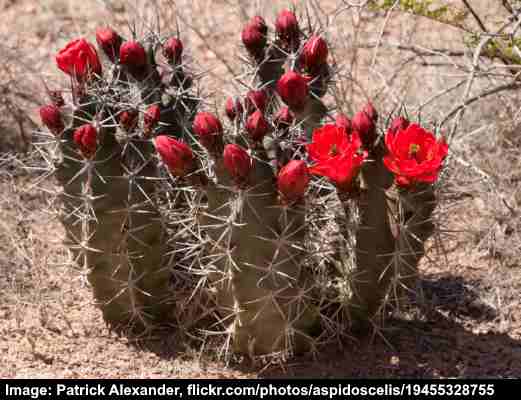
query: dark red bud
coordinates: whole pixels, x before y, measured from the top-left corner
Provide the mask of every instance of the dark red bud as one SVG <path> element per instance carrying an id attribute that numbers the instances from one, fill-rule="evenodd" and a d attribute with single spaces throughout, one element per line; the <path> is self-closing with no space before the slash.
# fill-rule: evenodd
<path id="1" fill-rule="evenodd" d="M 306 71 L 310 73 L 315 74 L 320 71 L 321 67 L 327 62 L 328 52 L 328 46 L 326 41 L 322 37 L 318 36 L 311 36 L 305 44 L 303 48 L 299 59 L 301 64 Z"/>
<path id="2" fill-rule="evenodd" d="M 401 130 L 405 130 L 410 124 L 410 121 L 406 119 L 406 118 L 402 116 L 398 116 L 392 121 L 390 126 L 388 130 L 389 131 L 393 133 L 396 133 Z"/>
<path id="3" fill-rule="evenodd" d="M 308 89 L 307 79 L 301 75 L 293 71 L 289 71 L 282 76 L 277 83 L 277 91 L 282 100 L 292 109 L 298 111 L 303 109 L 307 103 Z"/>
<path id="4" fill-rule="evenodd" d="M 249 115 L 255 111 L 260 110 L 263 114 L 266 109 L 268 99 L 265 90 L 260 89 L 258 90 L 250 90 L 247 94 L 244 100 L 244 103 L 247 114 Z"/>
<path id="5" fill-rule="evenodd" d="M 281 47 L 287 51 L 294 51 L 298 49 L 299 45 L 299 32 L 300 32 L 297 18 L 294 13 L 286 9 L 280 12 L 277 17 L 275 24 L 276 32 L 279 39 L 281 43 Z"/>
<path id="6" fill-rule="evenodd" d="M 231 177 L 240 186 L 242 186 L 248 182 L 248 178 L 253 166 L 251 158 L 245 149 L 238 145 L 234 144 L 227 144 L 224 149 L 223 156 L 223 160 L 224 166 Z"/>
<path id="7" fill-rule="evenodd" d="M 278 130 L 285 129 L 289 128 L 293 123 L 295 118 L 293 114 L 288 107 L 283 107 L 278 110 L 274 117 L 274 122 L 275 126 Z"/>
<path id="8" fill-rule="evenodd" d="M 234 121 L 238 116 L 239 120 L 242 116 L 244 110 L 239 98 L 229 97 L 226 102 L 225 107 L 225 111 L 228 118 L 232 121 Z"/>
<path id="9" fill-rule="evenodd" d="M 350 134 L 352 130 L 352 123 L 350 119 L 344 114 L 342 113 L 338 113 L 335 118 L 335 124 L 339 127 L 343 128 L 346 132 L 346 133 Z"/>
<path id="10" fill-rule="evenodd" d="M 264 137 L 269 131 L 269 125 L 264 116 L 262 112 L 259 110 L 256 111 L 248 117 L 245 127 L 247 131 L 249 136 L 254 142 L 258 142 L 262 141 Z"/>
<path id="11" fill-rule="evenodd" d="M 378 114 L 376 110 L 371 102 L 368 102 L 365 106 L 362 111 L 364 111 L 369 117 L 372 121 L 376 123 L 378 119 Z"/>
<path id="12" fill-rule="evenodd" d="M 109 27 L 100 27 L 96 29 L 96 40 L 98 45 L 112 62 L 116 61 L 119 55 L 120 48 L 123 41 L 122 37 L 115 31 Z"/>
<path id="13" fill-rule="evenodd" d="M 125 131 L 130 132 L 136 127 L 138 120 L 139 114 L 138 110 L 134 109 L 129 109 L 124 111 L 119 114 L 118 119 L 120 125 Z"/>
<path id="14" fill-rule="evenodd" d="M 61 134 L 65 127 L 60 109 L 54 104 L 49 104 L 51 105 L 42 106 L 39 110 L 40 117 L 42 122 L 53 134 L 57 136 Z"/>
<path id="15" fill-rule="evenodd" d="M 221 123 L 217 117 L 211 113 L 207 112 L 200 112 L 195 117 L 193 123 L 193 131 L 198 137 L 202 145 L 209 150 L 222 150 L 222 141 L 223 129 Z"/>
<path id="16" fill-rule="evenodd" d="M 180 39 L 173 37 L 169 38 L 163 46 L 163 54 L 168 61 L 173 64 L 180 64 L 183 51 L 183 45 Z"/>
<path id="17" fill-rule="evenodd" d="M 128 41 L 123 43 L 120 47 L 120 63 L 128 67 L 135 68 L 139 68 L 143 67 L 146 63 L 146 54 L 145 50 L 141 44 L 136 41 Z"/>
<path id="18" fill-rule="evenodd" d="M 249 21 L 247 25 L 243 29 L 241 35 L 242 41 L 248 52 L 251 56 L 258 57 L 262 54 L 267 43 L 267 26 L 263 18 L 259 16 L 256 16 Z"/>
<path id="19" fill-rule="evenodd" d="M 97 131 L 95 127 L 91 124 L 85 124 L 75 129 L 73 136 L 73 140 L 78 147 L 80 151 L 85 158 L 90 158 L 95 154 L 97 147 Z"/>
<path id="20" fill-rule="evenodd" d="M 284 203 L 289 204 L 300 201 L 303 198 L 309 184 L 310 178 L 308 168 L 305 162 L 301 160 L 292 160 L 282 168 L 278 174 L 277 181 L 278 190 Z"/>
<path id="21" fill-rule="evenodd" d="M 145 131 L 147 134 L 151 132 L 158 124 L 160 120 L 161 112 L 161 111 L 160 107 L 156 104 L 155 104 L 148 107 L 144 114 L 144 127 Z"/>
<path id="22" fill-rule="evenodd" d="M 368 113 L 363 110 L 355 114 L 352 121 L 352 129 L 358 132 L 365 148 L 368 149 L 372 148 L 373 144 L 376 139 L 376 126 L 374 120 L 370 117 Z"/>
<path id="23" fill-rule="evenodd" d="M 159 135 L 154 140 L 154 145 L 162 160 L 174 176 L 182 177 L 194 171 L 195 166 L 195 157 L 190 147 L 183 142 L 165 135 Z"/>

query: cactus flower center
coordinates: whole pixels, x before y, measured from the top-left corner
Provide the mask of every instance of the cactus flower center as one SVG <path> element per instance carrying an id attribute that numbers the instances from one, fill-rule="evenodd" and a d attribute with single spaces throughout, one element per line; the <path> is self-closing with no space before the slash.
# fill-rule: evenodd
<path id="1" fill-rule="evenodd" d="M 409 147 L 409 156 L 412 157 L 417 158 L 417 154 L 420 150 L 420 145 L 415 143 L 411 143 Z"/>
<path id="2" fill-rule="evenodd" d="M 340 153 L 339 152 L 338 148 L 336 144 L 332 144 L 330 148 L 329 155 L 332 157 L 336 156 Z"/>

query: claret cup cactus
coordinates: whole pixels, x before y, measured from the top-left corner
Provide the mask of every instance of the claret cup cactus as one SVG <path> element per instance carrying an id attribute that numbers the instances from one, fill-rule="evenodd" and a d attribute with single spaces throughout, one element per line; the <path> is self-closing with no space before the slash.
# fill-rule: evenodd
<path id="1" fill-rule="evenodd" d="M 416 289 L 417 265 L 424 252 L 424 243 L 433 232 L 432 215 L 436 202 L 434 187 L 448 150 L 444 140 L 400 115 L 384 125 L 370 102 L 351 119 L 340 112 L 333 118 L 323 99 L 332 81 L 333 69 L 328 63 L 329 46 L 323 34 L 304 29 L 293 11 L 283 10 L 276 20 L 274 32 L 260 15 L 252 18 L 243 29 L 241 38 L 247 55 L 246 72 L 252 74 L 254 85 L 222 102 L 226 121 L 199 101 L 193 73 L 187 65 L 181 38 L 150 35 L 128 38 L 108 27 L 100 27 L 95 34 L 99 50 L 85 39 L 74 40 L 56 55 L 57 66 L 70 77 L 70 95 L 64 103 L 52 100 L 39 111 L 48 131 L 38 143 L 63 189 L 60 195 L 63 206 L 61 218 L 68 232 L 68 244 L 86 272 L 106 321 L 116 328 L 149 329 L 162 324 L 184 331 L 225 335 L 225 350 L 252 355 L 316 351 L 320 345 L 348 336 L 355 329 L 366 326 L 390 304 L 399 305 Z"/>

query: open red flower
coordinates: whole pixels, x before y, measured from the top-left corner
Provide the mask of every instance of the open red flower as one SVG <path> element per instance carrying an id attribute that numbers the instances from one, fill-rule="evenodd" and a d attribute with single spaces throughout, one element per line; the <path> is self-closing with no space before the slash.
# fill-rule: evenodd
<path id="1" fill-rule="evenodd" d="M 399 186 L 406 187 L 412 186 L 416 183 L 425 183 L 432 184 L 437 180 L 443 161 L 448 153 L 448 146 L 443 138 L 436 140 L 434 134 L 413 123 L 408 126 L 404 129 L 400 129 L 395 132 L 389 130 L 385 137 L 385 141 L 389 154 L 383 158 L 384 163 L 389 170 L 395 174 L 396 182 Z"/>
<path id="2" fill-rule="evenodd" d="M 101 75 L 102 68 L 96 51 L 93 45 L 84 39 L 80 38 L 72 41 L 67 44 L 66 47 L 59 51 L 56 57 L 57 67 L 70 76 L 75 78 L 81 82 L 89 79 L 93 75 L 91 74 Z"/>
<path id="3" fill-rule="evenodd" d="M 336 186 L 338 190 L 347 191 L 351 189 L 353 180 L 357 175 L 363 163 L 367 157 L 367 152 L 361 150 L 361 141 L 358 132 L 353 131 L 351 135 L 347 134 L 344 128 L 332 124 L 328 124 L 314 131 L 312 143 L 307 146 L 308 153 L 310 157 L 316 163 L 310 169 L 311 174 L 328 177 Z"/>

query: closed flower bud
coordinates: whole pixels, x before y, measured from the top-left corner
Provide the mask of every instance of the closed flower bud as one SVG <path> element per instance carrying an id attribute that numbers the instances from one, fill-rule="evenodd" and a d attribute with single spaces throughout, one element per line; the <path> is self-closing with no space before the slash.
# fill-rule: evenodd
<path id="1" fill-rule="evenodd" d="M 351 121 L 346 115 L 342 113 L 338 113 L 335 118 L 335 124 L 339 127 L 343 128 L 346 132 L 348 134 L 350 134 L 352 130 L 352 123 Z"/>
<path id="2" fill-rule="evenodd" d="M 120 62 L 121 64 L 131 68 L 139 68 L 143 67 L 146 63 L 146 54 L 145 50 L 141 44 L 136 41 L 128 41 L 123 43 L 120 47 Z"/>
<path id="3" fill-rule="evenodd" d="M 286 204 L 297 202 L 303 198 L 309 184 L 310 178 L 308 168 L 305 162 L 301 160 L 292 160 L 282 168 L 278 174 L 277 181 L 278 190 L 281 195 L 282 201 Z"/>
<path id="4" fill-rule="evenodd" d="M 326 41 L 322 37 L 318 36 L 311 36 L 305 44 L 303 48 L 299 59 L 301 64 L 306 71 L 310 73 L 315 74 L 320 71 L 321 67 L 326 63 L 328 54 L 328 46 Z"/>
<path id="5" fill-rule="evenodd" d="M 245 149 L 238 145 L 234 144 L 227 144 L 224 149 L 223 156 L 224 167 L 225 167 L 228 173 L 239 186 L 242 186 L 247 183 L 253 165 L 251 158 Z"/>
<path id="6" fill-rule="evenodd" d="M 225 107 L 225 111 L 228 118 L 232 121 L 234 121 L 238 116 L 239 120 L 242 116 L 244 110 L 239 98 L 229 97 L 226 102 Z"/>
<path id="7" fill-rule="evenodd" d="M 61 112 L 59 108 L 53 104 L 49 104 L 51 105 L 42 106 L 39 110 L 40 117 L 43 124 L 55 135 L 60 135 L 64 129 L 64 124 Z"/>
<path id="8" fill-rule="evenodd" d="M 243 29 L 241 35 L 241 39 L 249 54 L 255 57 L 259 57 L 262 54 L 267 43 L 267 26 L 263 18 L 259 16 L 256 16 L 249 21 L 247 25 Z"/>
<path id="9" fill-rule="evenodd" d="M 202 145 L 209 150 L 218 150 L 222 149 L 222 141 L 223 129 L 221 123 L 217 117 L 211 113 L 207 112 L 200 112 L 195 117 L 193 123 L 193 131 L 198 137 Z"/>
<path id="10" fill-rule="evenodd" d="M 297 18 L 294 13 L 289 10 L 282 10 L 278 15 L 275 24 L 276 32 L 280 42 L 282 48 L 288 51 L 294 51 L 298 49 L 299 45 L 299 27 Z"/>
<path id="11" fill-rule="evenodd" d="M 269 132 L 269 125 L 264 116 L 262 112 L 258 110 L 248 117 L 245 127 L 251 140 L 255 142 L 259 142 L 263 140 L 264 136 Z"/>
<path id="12" fill-rule="evenodd" d="M 252 113 L 257 110 L 260 110 L 263 114 L 266 108 L 268 99 L 266 92 L 262 89 L 257 90 L 250 90 L 246 95 L 244 102 L 245 108 L 248 115 Z"/>
<path id="13" fill-rule="evenodd" d="M 410 124 L 409 120 L 402 116 L 398 116 L 400 117 L 397 117 L 392 121 L 390 126 L 388 130 L 389 131 L 393 133 L 396 133 L 401 130 L 405 130 Z"/>
<path id="14" fill-rule="evenodd" d="M 98 45 L 112 62 L 116 62 L 117 58 L 119 57 L 119 53 L 120 47 L 123 41 L 122 37 L 115 31 L 109 27 L 100 27 L 96 29 L 96 40 Z"/>
<path id="15" fill-rule="evenodd" d="M 124 111 L 119 114 L 118 119 L 120 125 L 125 131 L 130 132 L 136 127 L 138 120 L 139 114 L 138 110 L 134 109 L 129 109 Z"/>
<path id="16" fill-rule="evenodd" d="M 147 135 L 148 134 L 159 124 L 161 112 L 159 105 L 155 104 L 148 107 L 144 114 L 144 129 Z"/>
<path id="17" fill-rule="evenodd" d="M 373 144 L 376 139 L 376 130 L 375 119 L 377 119 L 377 114 L 375 110 L 369 103 L 363 110 L 355 114 L 352 121 L 352 129 L 358 132 L 365 148 L 368 149 L 372 148 Z"/>
<path id="18" fill-rule="evenodd" d="M 181 63 L 181 59 L 183 51 L 183 44 L 178 38 L 172 37 L 166 41 L 166 42 L 163 46 L 163 54 L 167 60 L 171 63 L 176 65 Z"/>
<path id="19" fill-rule="evenodd" d="M 293 114 L 288 107 L 283 107 L 278 110 L 274 117 L 274 121 L 275 127 L 279 130 L 286 129 L 290 127 L 293 123 L 295 118 Z"/>
<path id="20" fill-rule="evenodd" d="M 282 100 L 292 109 L 299 111 L 305 107 L 308 95 L 308 91 L 307 80 L 301 75 L 293 71 L 289 71 L 282 76 L 277 83 L 277 91 Z"/>
<path id="21" fill-rule="evenodd" d="M 182 177 L 193 171 L 195 168 L 195 157 L 190 147 L 183 142 L 165 135 L 159 135 L 154 140 L 154 145 L 162 160 L 174 176 Z"/>
<path id="22" fill-rule="evenodd" d="M 78 147 L 80 151 L 85 158 L 90 158 L 95 154 L 97 147 L 97 131 L 95 127 L 91 124 L 85 124 L 75 129 L 73 136 L 73 141 Z"/>

